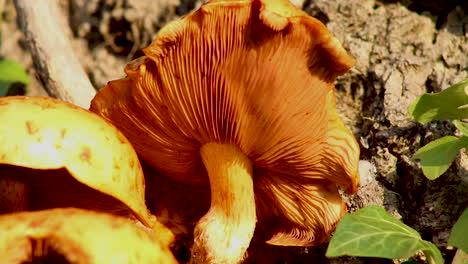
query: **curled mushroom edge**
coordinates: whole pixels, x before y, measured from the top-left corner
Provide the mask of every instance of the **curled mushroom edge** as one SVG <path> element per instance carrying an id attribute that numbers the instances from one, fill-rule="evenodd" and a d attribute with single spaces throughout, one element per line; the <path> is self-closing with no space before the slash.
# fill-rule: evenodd
<path id="1" fill-rule="evenodd" d="M 133 263 L 162 263 L 173 264 L 177 263 L 172 254 L 166 242 L 153 233 L 146 232 L 138 227 L 129 219 L 105 213 L 75 208 L 57 208 L 46 210 L 0 215 L 0 230 L 3 230 L 0 239 L 0 263 L 34 263 L 46 260 L 64 260 L 59 263 L 75 263 L 79 264 L 98 263 L 112 263 L 116 264 Z"/>

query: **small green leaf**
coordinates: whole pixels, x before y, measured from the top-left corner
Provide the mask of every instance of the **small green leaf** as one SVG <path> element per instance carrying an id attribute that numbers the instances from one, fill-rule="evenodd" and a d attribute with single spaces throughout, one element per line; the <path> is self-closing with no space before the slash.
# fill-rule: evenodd
<path id="1" fill-rule="evenodd" d="M 438 139 L 429 143 L 420 149 L 414 154 L 413 159 L 419 159 L 421 163 L 422 169 L 424 174 L 428 179 L 433 180 L 443 174 L 450 166 L 456 157 L 458 152 L 460 149 L 468 146 L 468 137 L 464 136 L 458 138 L 454 136 L 447 136 Z"/>
<path id="2" fill-rule="evenodd" d="M 464 210 L 464 211 L 455 224 L 452 229 L 448 242 L 451 245 L 463 250 L 464 252 L 468 252 L 468 208 Z"/>
<path id="3" fill-rule="evenodd" d="M 453 123 L 456 127 L 463 135 L 468 136 L 468 124 L 467 122 L 463 122 L 458 120 L 454 120 Z"/>
<path id="4" fill-rule="evenodd" d="M 377 206 L 368 206 L 354 213 L 346 214 L 339 223 L 326 252 L 326 257 L 336 257 L 345 255 L 367 257 L 376 257 L 393 259 L 400 258 L 408 258 L 412 256 L 421 249 L 431 263 L 443 263 L 442 255 L 435 245 L 427 241 L 422 240 L 418 232 L 402 223 L 389 214 L 383 209 Z"/>
<path id="5" fill-rule="evenodd" d="M 5 96 L 6 96 L 10 87 L 11 83 L 4 83 L 0 81 L 0 97 Z"/>
<path id="6" fill-rule="evenodd" d="M 25 85 L 29 84 L 29 77 L 21 65 L 14 61 L 5 59 L 0 59 L 0 96 L 5 96 L 8 92 L 11 85 L 15 83 L 21 83 Z"/>
<path id="7" fill-rule="evenodd" d="M 423 124 L 436 120 L 455 120 L 468 118 L 468 79 L 465 80 L 446 89 L 441 92 L 433 94 L 425 94 L 419 97 L 409 106 L 408 111 L 411 117 L 415 120 Z"/>

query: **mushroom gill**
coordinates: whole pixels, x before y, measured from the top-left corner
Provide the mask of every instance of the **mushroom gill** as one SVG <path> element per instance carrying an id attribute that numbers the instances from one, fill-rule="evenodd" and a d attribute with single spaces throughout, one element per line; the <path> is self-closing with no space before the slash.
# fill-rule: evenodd
<path id="1" fill-rule="evenodd" d="M 91 109 L 117 126 L 133 144 L 138 154 L 147 162 L 168 176 L 183 182 L 200 183 L 209 182 L 211 189 L 211 207 L 197 224 L 191 262 L 200 263 L 239 263 L 243 258 L 256 226 L 265 233 L 266 240 L 275 245 L 313 245 L 326 240 L 345 211 L 345 207 L 338 193 L 336 183 L 350 193 L 355 192 L 359 184 L 357 173 L 359 150 L 355 139 L 336 114 L 333 88 L 336 77 L 345 73 L 355 62 L 320 22 L 295 7 L 286 0 L 218 0 L 209 2 L 193 13 L 164 27 L 150 46 L 143 50 L 146 55 L 127 64 L 125 78 L 109 82 L 93 99 Z"/>

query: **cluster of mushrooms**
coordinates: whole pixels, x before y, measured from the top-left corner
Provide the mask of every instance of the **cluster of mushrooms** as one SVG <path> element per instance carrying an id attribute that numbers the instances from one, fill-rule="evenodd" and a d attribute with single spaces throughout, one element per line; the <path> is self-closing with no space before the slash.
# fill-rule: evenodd
<path id="1" fill-rule="evenodd" d="M 0 263 L 29 263 L 40 258 L 63 258 L 72 263 L 177 263 L 169 248 L 178 233 L 173 227 L 185 222 L 193 236 L 190 263 L 234 264 L 243 262 L 253 235 L 272 245 L 289 246 L 311 246 L 325 242 L 346 210 L 336 185 L 351 193 L 355 192 L 359 184 L 358 169 L 359 148 L 353 136 L 340 119 L 335 110 L 334 81 L 356 63 L 321 23 L 285 0 L 212 0 L 192 13 L 165 26 L 150 46 L 143 50 L 145 55 L 129 63 L 125 69 L 126 77 L 109 82 L 93 99 L 89 111 L 56 99 L 37 97 L 0 97 Z M 177 196 L 192 195 L 192 205 L 188 209 Z M 177 183 L 189 187 L 180 192 L 160 191 L 166 189 L 178 190 Z M 177 208 L 181 211 L 176 219 L 170 217 Z M 143 171 L 141 163 L 150 169 Z M 197 207 L 197 201 L 206 203 Z"/>

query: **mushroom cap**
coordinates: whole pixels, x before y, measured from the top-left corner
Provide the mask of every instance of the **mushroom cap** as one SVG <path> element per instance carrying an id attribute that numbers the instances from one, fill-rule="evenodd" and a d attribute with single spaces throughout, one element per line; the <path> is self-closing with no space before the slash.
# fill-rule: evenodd
<path id="1" fill-rule="evenodd" d="M 281 209 L 273 211 L 258 219 L 280 220 L 286 217 L 295 227 L 288 224 L 275 230 L 271 243 L 289 245 L 309 245 L 323 241 L 330 233 L 345 210 L 334 184 L 340 185 L 349 193 L 355 192 L 359 184 L 358 171 L 359 148 L 352 134 L 344 125 L 335 110 L 334 82 L 337 76 L 344 74 L 355 62 L 321 22 L 309 16 L 286 0 L 217 0 L 209 2 L 196 11 L 165 26 L 151 45 L 143 50 L 146 55 L 129 63 L 125 70 L 127 77 L 111 82 L 97 93 L 91 104 L 91 110 L 114 123 L 130 140 L 141 157 L 167 175 L 184 182 L 207 182 L 207 176 L 199 154 L 201 145 L 211 142 L 234 144 L 252 160 L 258 207 L 281 205 Z M 301 190 L 307 194 L 295 194 L 294 190 Z M 283 185 L 289 185 L 285 196 Z M 324 219 L 310 220 L 310 216 Z M 327 187 L 322 192 L 317 186 Z M 259 209 L 259 215 L 266 210 Z"/>
<path id="2" fill-rule="evenodd" d="M 19 97 L 0 97 L 0 154 L 0 165 L 3 169 L 3 176 L 7 176 L 10 170 L 4 164 L 39 170 L 39 173 L 30 173 L 29 176 L 44 177 L 35 181 L 43 181 L 48 177 L 47 173 L 40 173 L 46 170 L 56 171 L 61 177 L 65 177 L 61 170 L 66 169 L 75 180 L 93 189 L 117 199 L 128 207 L 141 222 L 150 227 L 156 223 L 155 217 L 150 214 L 145 205 L 145 183 L 142 170 L 137 156 L 133 148 L 125 136 L 112 125 L 93 113 L 62 101 L 44 97 Z M 50 188 L 61 189 L 59 185 L 49 182 L 42 185 Z"/>
<path id="3" fill-rule="evenodd" d="M 37 257 L 38 252 L 34 250 L 34 245 L 42 243 L 42 251 L 55 251 L 71 263 L 87 264 L 96 263 L 177 263 L 173 257 L 166 241 L 160 239 L 153 233 L 144 231 L 136 226 L 128 219 L 108 214 L 74 208 L 61 208 L 48 210 L 0 215 L 0 228 L 2 234 L 0 238 L 0 263 L 21 263 L 29 261 L 31 257 Z"/>

